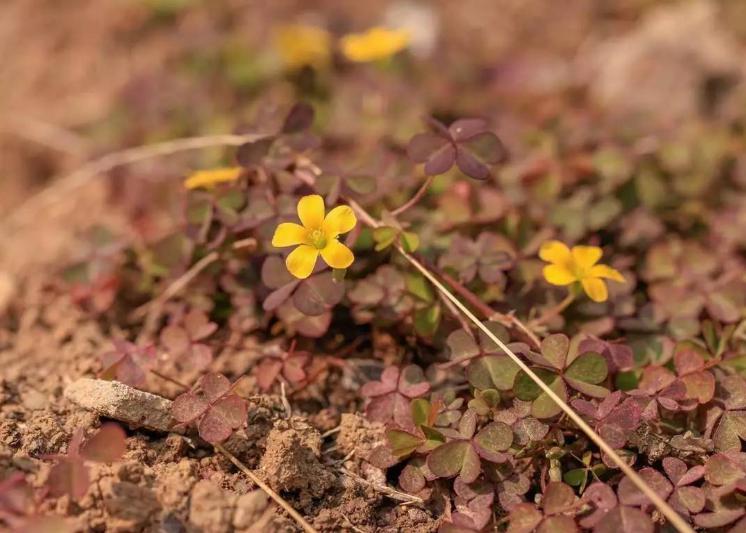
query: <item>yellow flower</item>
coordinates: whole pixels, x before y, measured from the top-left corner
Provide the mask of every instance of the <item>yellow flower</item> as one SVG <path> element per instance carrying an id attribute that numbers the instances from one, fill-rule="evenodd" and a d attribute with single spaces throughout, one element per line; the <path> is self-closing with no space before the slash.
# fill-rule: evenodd
<path id="1" fill-rule="evenodd" d="M 241 175 L 242 167 L 225 167 L 206 170 L 196 171 L 189 176 L 184 180 L 183 185 L 188 189 L 193 189 L 201 187 L 207 188 L 211 188 L 220 183 L 235 181 Z"/>
<path id="2" fill-rule="evenodd" d="M 331 37 L 327 31 L 319 27 L 302 25 L 289 25 L 278 28 L 274 39 L 276 47 L 283 61 L 289 68 L 294 69 L 306 66 L 322 67 L 329 63 L 331 52 Z"/>
<path id="3" fill-rule="evenodd" d="M 620 282 L 625 282 L 624 277 L 616 270 L 606 265 L 597 264 L 603 253 L 601 248 L 593 246 L 574 246 L 571 251 L 564 243 L 555 240 L 544 243 L 539 252 L 540 259 L 551 263 L 543 268 L 543 275 L 549 283 L 562 286 L 580 282 L 584 291 L 593 301 L 600 302 L 607 301 L 608 293 L 604 278 Z"/>
<path id="4" fill-rule="evenodd" d="M 309 195 L 301 198 L 297 207 L 298 215 L 302 224 L 282 223 L 276 228 L 272 241 L 272 246 L 279 247 L 298 246 L 286 257 L 286 265 L 290 273 L 300 279 L 305 279 L 312 273 L 319 254 L 328 265 L 336 269 L 344 269 L 352 264 L 354 257 L 350 249 L 340 242 L 337 237 L 352 230 L 357 222 L 355 214 L 349 206 L 337 206 L 325 216 L 324 200 L 318 195 Z"/>
<path id="5" fill-rule="evenodd" d="M 352 62 L 369 62 L 388 58 L 407 47 L 410 39 L 408 31 L 402 30 L 393 30 L 382 27 L 374 27 L 363 33 L 357 34 L 348 34 L 341 39 L 341 46 L 344 56 Z"/>

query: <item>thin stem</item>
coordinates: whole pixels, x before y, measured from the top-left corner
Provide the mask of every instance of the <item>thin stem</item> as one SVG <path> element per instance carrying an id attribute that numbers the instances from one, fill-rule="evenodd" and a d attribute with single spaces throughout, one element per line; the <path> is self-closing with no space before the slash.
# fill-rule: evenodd
<path id="1" fill-rule="evenodd" d="M 229 134 L 220 135 L 184 138 L 126 149 L 108 154 L 87 163 L 74 172 L 55 181 L 48 187 L 30 198 L 9 214 L 8 218 L 12 222 L 22 223 L 26 221 L 33 221 L 37 213 L 59 198 L 68 195 L 98 175 L 109 171 L 117 167 L 180 152 L 219 146 L 237 146 L 266 137 L 262 134 L 233 135 Z"/>
<path id="2" fill-rule="evenodd" d="M 424 500 L 420 497 L 401 492 L 388 486 L 375 484 L 353 473 L 345 468 L 340 468 L 341 472 L 352 479 L 368 486 L 392 499 L 403 502 L 413 504 L 424 504 Z"/>
<path id="3" fill-rule="evenodd" d="M 637 487 L 642 493 L 646 495 L 680 533 L 694 533 L 694 531 L 679 514 L 675 511 L 625 462 L 609 444 L 602 438 L 596 432 L 525 363 L 500 339 L 488 328 L 439 280 L 421 263 L 397 244 L 396 249 L 411 265 L 430 281 L 434 287 L 453 303 L 467 318 L 510 357 L 516 365 L 538 385 L 546 395 L 552 399 L 565 413 L 603 452 L 607 454 L 620 469 Z M 355 202 L 348 199 L 348 203 L 357 213 L 361 220 L 371 222 L 374 227 L 379 224 Z"/>
<path id="4" fill-rule="evenodd" d="M 201 259 L 191 267 L 183 274 L 169 285 L 159 296 L 134 310 L 131 316 L 136 320 L 145 316 L 145 322 L 142 328 L 140 336 L 140 341 L 150 335 L 156 327 L 164 305 L 172 298 L 182 291 L 189 283 L 208 267 L 219 259 L 220 255 L 216 250 Z M 252 248 L 256 246 L 256 240 L 252 238 L 235 242 L 232 246 L 233 249 Z"/>
<path id="5" fill-rule="evenodd" d="M 527 336 L 536 347 L 540 346 L 541 342 L 532 330 L 517 318 L 514 315 L 501 313 L 494 310 L 479 299 L 475 294 L 462 284 L 446 273 L 437 269 L 432 268 L 450 287 L 465 299 L 471 305 L 476 309 L 488 320 L 497 320 L 507 326 L 519 329 Z"/>
<path id="6" fill-rule="evenodd" d="M 150 369 L 150 372 L 154 375 L 165 381 L 172 383 L 187 391 L 190 390 L 191 387 L 180 381 L 170 377 L 156 370 Z"/>
<path id="7" fill-rule="evenodd" d="M 571 290 L 566 297 L 558 304 L 551 308 L 536 319 L 530 322 L 530 326 L 535 327 L 544 324 L 558 315 L 563 311 L 574 301 L 575 297 L 574 293 Z"/>
<path id="8" fill-rule="evenodd" d="M 266 493 L 292 517 L 303 529 L 307 533 L 318 533 L 318 531 L 299 514 L 292 506 L 270 487 L 258 477 L 245 465 L 232 454 L 225 449 L 221 444 L 214 444 L 215 450 L 222 454 L 227 458 L 243 473 Z"/>
<path id="9" fill-rule="evenodd" d="M 413 196 L 405 203 L 391 212 L 391 215 L 395 216 L 399 215 L 403 213 L 418 203 L 425 194 L 427 190 L 432 183 L 434 176 L 428 176 L 421 186 Z"/>

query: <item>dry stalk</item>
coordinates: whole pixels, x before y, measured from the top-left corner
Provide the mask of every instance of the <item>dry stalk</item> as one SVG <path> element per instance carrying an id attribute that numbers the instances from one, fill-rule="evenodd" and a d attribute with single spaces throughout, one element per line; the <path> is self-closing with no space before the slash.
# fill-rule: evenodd
<path id="1" fill-rule="evenodd" d="M 626 476 L 632 481 L 643 494 L 649 498 L 658 509 L 680 533 L 694 533 L 694 531 L 679 514 L 664 501 L 600 436 L 562 399 L 543 381 L 503 342 L 488 328 L 439 280 L 422 264 L 398 244 L 397 251 L 417 270 L 442 294 L 448 299 L 478 328 L 507 354 L 519 368 L 531 378 L 563 411 L 602 451 L 607 454 Z M 374 219 L 354 200 L 347 200 L 363 222 L 372 227 L 380 226 L 379 222 Z"/>

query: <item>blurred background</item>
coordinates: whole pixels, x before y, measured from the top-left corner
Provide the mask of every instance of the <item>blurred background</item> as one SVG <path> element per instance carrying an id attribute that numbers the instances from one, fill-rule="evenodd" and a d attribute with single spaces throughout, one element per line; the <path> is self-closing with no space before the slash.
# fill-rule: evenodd
<path id="1" fill-rule="evenodd" d="M 640 150 L 708 121 L 739 128 L 744 109 L 746 3 L 742 0 L 575 0 L 569 3 L 535 0 L 386 1 L 298 0 L 65 0 L 5 0 L 0 3 L 0 199 L 0 212 L 7 214 L 25 198 L 94 157 L 125 147 L 188 136 L 261 130 L 271 111 L 300 98 L 316 103 L 319 125 L 342 150 L 355 135 L 356 150 L 365 149 L 367 138 L 402 143 L 422 128 L 420 117 L 431 112 L 444 119 L 473 114 L 488 116 L 516 159 L 548 143 L 595 144 L 613 136 L 631 139 Z M 408 29 L 411 37 L 409 49 L 389 63 L 357 69 L 337 60 L 336 40 L 346 33 L 363 31 L 374 26 Z M 143 183 L 183 178 L 185 164 L 168 158 L 126 169 L 126 185 L 115 185 L 104 194 L 123 200 Z M 188 168 L 225 162 L 225 149 L 186 155 Z M 333 51 L 313 53 L 314 38 L 327 40 Z M 551 139 L 536 133 L 563 124 Z M 324 32 L 322 38 L 302 32 L 310 27 Z"/>

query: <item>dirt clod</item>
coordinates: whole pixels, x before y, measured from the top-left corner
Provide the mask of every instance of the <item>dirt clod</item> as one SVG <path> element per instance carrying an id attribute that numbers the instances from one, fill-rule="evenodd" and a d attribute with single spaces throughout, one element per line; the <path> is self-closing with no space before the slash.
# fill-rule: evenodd
<path id="1" fill-rule="evenodd" d="M 278 421 L 267 437 L 265 453 L 260 462 L 260 470 L 272 488 L 281 492 L 297 492 L 302 506 L 309 504 L 311 499 L 321 497 L 335 483 L 335 476 L 320 462 L 321 452 L 321 436 L 315 428 L 298 418 L 294 417 L 288 421 Z"/>

